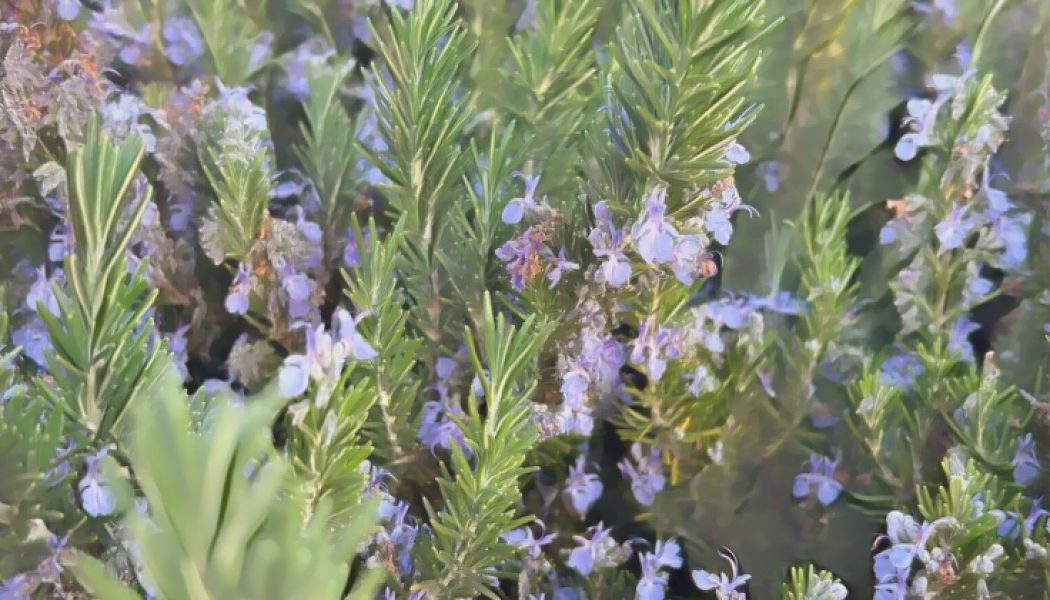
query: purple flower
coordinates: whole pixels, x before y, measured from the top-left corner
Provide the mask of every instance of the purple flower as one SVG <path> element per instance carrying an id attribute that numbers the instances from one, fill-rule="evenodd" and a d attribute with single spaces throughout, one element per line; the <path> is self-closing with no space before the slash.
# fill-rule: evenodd
<path id="1" fill-rule="evenodd" d="M 48 249 L 48 257 L 51 262 L 58 263 L 62 262 L 65 258 L 73 249 L 73 239 L 72 228 L 67 220 L 62 219 L 51 232 Z"/>
<path id="2" fill-rule="evenodd" d="M 613 567 L 619 565 L 630 556 L 629 546 L 618 544 L 611 534 L 611 530 L 604 528 L 603 523 L 600 522 L 587 530 L 590 535 L 590 539 L 583 536 L 574 535 L 573 539 L 577 545 L 570 553 L 566 566 L 575 570 L 586 578 L 597 568 Z"/>
<path id="3" fill-rule="evenodd" d="M 414 518 L 408 514 L 408 503 L 399 502 L 393 505 L 393 511 L 389 516 L 384 528 L 376 534 L 375 543 L 380 549 L 381 554 L 391 555 L 395 557 L 398 572 L 403 578 L 411 575 L 413 568 L 413 563 L 411 551 L 418 535 L 419 527 Z"/>
<path id="4" fill-rule="evenodd" d="M 47 278 L 45 267 L 39 267 L 36 271 L 36 277 L 27 293 L 25 302 L 28 309 L 35 313 L 39 313 L 40 307 L 52 315 L 60 314 L 58 300 L 54 293 L 53 283 L 61 284 L 64 279 L 64 273 L 59 269 L 51 279 Z"/>
<path id="5" fill-rule="evenodd" d="M 335 312 L 334 319 L 336 323 L 336 333 L 338 338 L 348 349 L 351 356 L 360 361 L 375 359 L 379 354 L 366 339 L 357 331 L 357 327 L 361 320 L 370 315 L 367 311 L 360 313 L 354 318 L 347 310 L 340 308 Z"/>
<path id="6" fill-rule="evenodd" d="M 617 463 L 621 473 L 630 480 L 632 492 L 637 501 L 644 506 L 650 506 L 655 500 L 656 494 L 664 489 L 665 478 L 660 460 L 660 449 L 656 447 L 651 448 L 647 456 L 640 443 L 636 442 L 631 446 L 631 457 Z"/>
<path id="7" fill-rule="evenodd" d="M 168 59 L 176 65 L 183 66 L 191 63 L 202 56 L 204 52 L 204 43 L 199 30 L 192 19 L 177 16 L 165 19 L 162 31 L 162 36 L 164 40 L 164 52 Z"/>
<path id="8" fill-rule="evenodd" d="M 418 434 L 420 442 L 432 450 L 439 446 L 446 449 L 451 449 L 453 443 L 457 443 L 464 452 L 469 452 L 464 433 L 456 422 L 449 417 L 454 414 L 457 418 L 464 418 L 465 414 L 458 404 L 429 401 L 424 404 Z"/>
<path id="9" fill-rule="evenodd" d="M 621 287 L 630 281 L 631 271 L 630 262 L 623 250 L 625 239 L 625 230 L 616 228 L 612 216 L 605 201 L 600 201 L 593 207 L 597 225 L 588 236 L 588 241 L 592 244 L 594 255 L 603 260 L 599 271 L 602 281 L 616 288 Z"/>
<path id="10" fill-rule="evenodd" d="M 1021 527 L 1018 527 L 1020 518 L 1020 515 L 1011 512 L 1009 513 L 1002 513 L 1003 518 L 997 530 L 997 536 L 1015 539 L 1021 534 Z M 1050 512 L 1041 507 L 1041 499 L 1034 499 L 1028 515 L 1021 523 L 1023 527 L 1026 537 L 1031 536 L 1039 519 L 1045 516 L 1050 516 Z"/>
<path id="11" fill-rule="evenodd" d="M 59 18 L 67 21 L 71 21 L 78 18 L 81 8 L 80 0 L 56 0 L 56 11 Z"/>
<path id="12" fill-rule="evenodd" d="M 701 257 L 704 253 L 704 248 L 699 237 L 692 235 L 682 235 L 676 242 L 671 253 L 671 268 L 677 280 L 687 286 L 692 285 L 699 266 Z"/>
<path id="13" fill-rule="evenodd" d="M 725 155 L 725 160 L 735 165 L 743 165 L 748 163 L 752 157 L 744 146 L 738 142 L 734 141 L 728 148 Z"/>
<path id="14" fill-rule="evenodd" d="M 693 570 L 692 575 L 694 583 L 702 591 L 715 591 L 719 600 L 744 600 L 746 597 L 743 592 L 737 591 L 750 580 L 751 576 L 746 574 L 740 574 L 738 563 L 735 557 L 728 550 L 721 555 L 730 563 L 731 571 L 729 575 L 723 572 L 716 575 L 705 570 Z"/>
<path id="15" fill-rule="evenodd" d="M 540 175 L 518 174 L 525 184 L 525 189 L 522 197 L 518 197 L 511 199 L 503 209 L 501 217 L 502 221 L 507 224 L 516 224 L 521 222 L 526 213 L 541 209 L 535 199 L 535 195 L 540 179 Z"/>
<path id="16" fill-rule="evenodd" d="M 334 55 L 335 51 L 328 47 L 323 38 L 319 37 L 314 37 L 299 45 L 291 54 L 285 68 L 287 81 L 286 85 L 289 92 L 299 100 L 303 101 L 309 96 L 309 70 L 327 61 L 330 56 Z"/>
<path id="17" fill-rule="evenodd" d="M 941 251 L 953 250 L 962 247 L 966 239 L 974 230 L 977 226 L 977 219 L 972 216 L 968 216 L 968 208 L 958 203 L 954 203 L 951 211 L 947 217 L 935 226 L 935 232 L 940 244 Z"/>
<path id="18" fill-rule="evenodd" d="M 12 332 L 12 343 L 22 348 L 23 354 L 42 367 L 47 367 L 47 358 L 53 347 L 50 341 L 49 332 L 43 321 L 38 317 L 34 317 L 26 322 L 23 326 Z"/>
<path id="19" fill-rule="evenodd" d="M 512 287 L 519 292 L 524 289 L 526 282 L 530 281 L 541 273 L 543 261 L 552 257 L 553 253 L 545 244 L 548 240 L 548 234 L 541 228 L 533 226 L 524 231 L 521 235 L 506 242 L 495 251 L 496 256 L 505 263 L 506 268 L 511 277 Z"/>
<path id="20" fill-rule="evenodd" d="M 960 356 L 963 361 L 973 363 L 975 359 L 973 347 L 970 343 L 968 337 L 974 332 L 980 330 L 980 325 L 964 316 L 958 318 L 954 324 L 949 337 L 948 350 Z"/>
<path id="21" fill-rule="evenodd" d="M 19 573 L 4 581 L 0 587 L 0 599 L 5 600 L 31 600 L 34 594 L 39 587 L 41 582 L 35 573 Z"/>
<path id="22" fill-rule="evenodd" d="M 559 252 L 558 256 L 552 259 L 546 275 L 550 282 L 549 289 L 553 289 L 560 281 L 565 271 L 579 270 L 579 264 L 566 259 L 566 252 L 564 246 Z"/>
<path id="23" fill-rule="evenodd" d="M 804 465 L 808 465 L 808 470 L 796 476 L 793 487 L 792 494 L 794 498 L 799 499 L 809 496 L 815 492 L 818 500 L 823 506 L 827 506 L 834 502 L 842 491 L 842 486 L 835 478 L 835 470 L 840 460 L 833 460 L 829 457 L 813 454 Z"/>
<path id="24" fill-rule="evenodd" d="M 666 370 L 667 360 L 673 354 L 672 339 L 672 331 L 656 324 L 656 316 L 650 316 L 642 324 L 637 338 L 634 340 L 630 357 L 632 364 L 645 366 L 647 376 L 654 381 L 658 381 Z"/>
<path id="25" fill-rule="evenodd" d="M 343 254 L 343 262 L 347 268 L 354 268 L 360 266 L 362 263 L 361 251 L 358 245 L 356 235 L 353 229 L 348 229 Z M 370 230 L 365 229 L 362 234 L 362 244 L 366 249 L 370 243 Z"/>
<path id="26" fill-rule="evenodd" d="M 501 538 L 509 544 L 524 551 L 528 559 L 537 560 L 543 555 L 543 547 L 549 545 L 555 538 L 557 534 L 544 534 L 545 530 L 542 523 L 539 523 L 541 534 L 539 538 L 537 538 L 530 527 L 523 527 L 512 530 L 502 535 Z"/>
<path id="27" fill-rule="evenodd" d="M 914 354 L 905 352 L 897 354 L 885 360 L 880 367 L 880 383 L 901 389 L 911 388 L 915 380 L 923 371 L 923 364 Z"/>
<path id="28" fill-rule="evenodd" d="M 249 299 L 248 295 L 251 289 L 250 280 L 250 273 L 247 265 L 241 263 L 232 283 L 224 304 L 227 311 L 231 314 L 243 315 L 246 314 L 249 308 Z"/>
<path id="29" fill-rule="evenodd" d="M 705 365 L 697 366 L 692 375 L 689 390 L 694 397 L 698 397 L 703 394 L 712 392 L 716 390 L 718 386 L 718 382 Z"/>
<path id="30" fill-rule="evenodd" d="M 565 484 L 565 492 L 567 500 L 576 515 L 581 519 L 585 517 L 591 505 L 600 498 L 603 492 L 603 485 L 598 475 L 585 472 L 585 457 L 581 454 L 577 459 L 575 465 L 569 467 L 569 472 Z"/>
<path id="31" fill-rule="evenodd" d="M 748 298 L 748 302 L 751 307 L 755 309 L 765 309 L 775 313 L 790 315 L 799 315 L 805 312 L 806 306 L 804 301 L 795 298 L 788 292 L 785 291 L 762 297 L 752 296 Z"/>
<path id="32" fill-rule="evenodd" d="M 108 449 L 104 448 L 96 454 L 86 457 L 87 472 L 77 485 L 82 505 L 86 513 L 93 517 L 108 516 L 116 510 L 116 500 L 111 491 L 101 472 L 102 461 L 108 453 Z"/>
<path id="33" fill-rule="evenodd" d="M 915 158 L 920 147 L 933 146 L 936 142 L 934 129 L 938 112 L 943 104 L 947 99 L 947 95 L 940 95 L 936 101 L 918 98 L 912 99 L 907 102 L 908 115 L 904 118 L 903 123 L 912 130 L 901 137 L 895 147 L 895 156 L 901 161 L 909 161 Z"/>
<path id="34" fill-rule="evenodd" d="M 1041 469 L 1039 461 L 1037 457 L 1037 448 L 1031 432 L 1022 438 L 1014 457 L 1011 461 L 1014 467 L 1014 478 L 1017 483 L 1021 485 L 1026 485 L 1034 479 L 1039 473 Z"/>
<path id="35" fill-rule="evenodd" d="M 758 170 L 763 179 L 764 185 L 768 193 L 774 193 L 778 191 L 780 187 L 780 164 L 776 161 L 768 161 L 761 164 Z"/>
<path id="36" fill-rule="evenodd" d="M 1031 214 L 1026 213 L 1010 216 L 1003 216 L 994 222 L 993 230 L 1003 245 L 1004 252 L 997 261 L 999 267 L 1009 270 L 1019 268 L 1027 258 L 1028 250 L 1028 241 L 1027 230 L 1031 223 Z"/>
<path id="37" fill-rule="evenodd" d="M 588 437 L 593 429 L 593 420 L 590 407 L 585 403 L 590 384 L 590 379 L 586 372 L 577 368 L 569 371 L 564 375 L 560 390 L 564 398 L 563 404 L 557 416 L 558 429 L 560 433 L 567 434 L 573 433 Z"/>
<path id="38" fill-rule="evenodd" d="M 641 554 L 640 559 L 641 575 L 636 587 L 636 600 L 664 600 L 669 575 L 661 570 L 665 567 L 675 569 L 680 568 L 683 562 L 680 552 L 680 545 L 672 538 L 665 542 L 657 541 L 654 552 Z"/>
<path id="39" fill-rule="evenodd" d="M 666 207 L 665 203 L 666 195 L 666 188 L 660 186 L 653 189 L 643 200 L 643 207 L 638 220 L 632 228 L 631 233 L 632 240 L 640 255 L 648 264 L 661 264 L 671 261 L 677 230 L 665 219 Z"/>

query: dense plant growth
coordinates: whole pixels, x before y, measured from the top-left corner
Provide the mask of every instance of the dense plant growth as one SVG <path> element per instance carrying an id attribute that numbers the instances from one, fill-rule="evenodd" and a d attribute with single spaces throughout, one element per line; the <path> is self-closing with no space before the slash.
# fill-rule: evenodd
<path id="1" fill-rule="evenodd" d="M 1050 592 L 1050 513 L 1041 507 L 1050 410 L 1050 3 L 1031 0 L 10 0 L 0 16 L 0 598 L 640 598 L 792 599 L 1041 598 Z"/>

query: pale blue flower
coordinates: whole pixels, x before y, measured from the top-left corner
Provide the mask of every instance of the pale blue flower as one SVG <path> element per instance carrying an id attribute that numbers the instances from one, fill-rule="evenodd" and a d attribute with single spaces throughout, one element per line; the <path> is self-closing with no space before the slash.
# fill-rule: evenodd
<path id="1" fill-rule="evenodd" d="M 833 460 L 829 457 L 812 454 L 804 464 L 808 466 L 808 470 L 796 476 L 793 487 L 792 494 L 794 498 L 798 499 L 807 497 L 815 493 L 820 505 L 827 506 L 833 503 L 842 491 L 843 487 L 835 478 L 835 471 L 839 461 Z"/>
<path id="2" fill-rule="evenodd" d="M 913 353 L 899 353 L 885 360 L 880 367 L 880 383 L 903 389 L 911 388 L 916 378 L 923 372 L 923 364 Z"/>
<path id="3" fill-rule="evenodd" d="M 657 493 L 663 490 L 665 483 L 665 478 L 660 458 L 661 453 L 659 447 L 653 447 L 647 455 L 640 443 L 636 442 L 631 445 L 631 456 L 617 463 L 621 473 L 630 480 L 632 492 L 637 501 L 644 506 L 649 506 L 653 504 Z"/>
<path id="4" fill-rule="evenodd" d="M 357 327 L 363 318 L 370 316 L 368 311 L 360 313 L 353 318 L 347 310 L 341 308 L 336 311 L 334 318 L 337 324 L 337 337 L 348 348 L 351 355 L 358 360 L 371 360 L 377 357 L 378 353 L 372 345 L 358 332 Z"/>
<path id="5" fill-rule="evenodd" d="M 523 180 L 525 187 L 523 196 L 511 199 L 504 208 L 502 212 L 501 218 L 504 223 L 511 224 L 516 224 L 520 222 L 527 213 L 541 209 L 535 199 L 535 195 L 540 179 L 540 174 L 519 174 L 518 176 Z"/>
<path id="6" fill-rule="evenodd" d="M 236 274 L 224 303 L 226 309 L 230 314 L 241 315 L 246 314 L 249 308 L 249 293 L 251 288 L 250 281 L 250 273 L 247 265 L 241 263 Z"/>
<path id="7" fill-rule="evenodd" d="M 1021 440 L 1018 448 L 1011 462 L 1015 468 L 1013 472 L 1015 481 L 1021 485 L 1026 485 L 1034 479 L 1039 473 L 1041 469 L 1037 454 L 1037 450 L 1035 442 L 1031 433 L 1024 436 Z"/>
<path id="8" fill-rule="evenodd" d="M 615 226 L 612 215 L 605 201 L 600 201 L 594 207 L 594 213 L 597 225 L 588 236 L 588 241 L 592 244 L 594 255 L 603 260 L 600 270 L 601 280 L 616 288 L 621 287 L 630 281 L 631 271 L 630 262 L 623 250 L 626 236 L 624 229 L 619 229 Z"/>
<path id="9" fill-rule="evenodd" d="M 748 163 L 751 158 L 750 154 L 744 146 L 738 142 L 734 141 L 729 147 L 726 152 L 725 159 L 729 162 L 735 165 L 743 165 Z"/>
<path id="10" fill-rule="evenodd" d="M 934 227 L 942 251 L 953 250 L 962 247 L 966 239 L 976 228 L 978 223 L 976 218 L 968 214 L 968 208 L 962 204 L 954 203 L 948 216 Z"/>
<path id="11" fill-rule="evenodd" d="M 527 526 L 518 528 L 505 533 L 500 537 L 507 543 L 524 551 L 527 557 L 534 560 L 539 559 L 543 553 L 543 547 L 548 545 L 556 538 L 557 534 L 545 534 L 545 529 L 542 523 L 538 523 L 542 534 L 537 538 L 531 528 Z"/>
<path id="12" fill-rule="evenodd" d="M 78 18 L 81 8 L 81 4 L 80 0 L 56 0 L 56 11 L 59 18 L 67 21 L 71 21 Z"/>
<path id="13" fill-rule="evenodd" d="M 727 550 L 720 554 L 730 563 L 731 571 L 728 575 L 724 572 L 716 574 L 701 569 L 692 571 L 692 576 L 694 583 L 701 591 L 714 591 L 718 600 L 742 600 L 746 597 L 740 589 L 746 585 L 752 576 L 745 574 L 740 574 L 737 559 Z"/>
<path id="14" fill-rule="evenodd" d="M 101 471 L 102 461 L 108 453 L 108 449 L 104 448 L 97 453 L 89 456 L 85 459 L 86 467 L 86 474 L 78 483 L 81 502 L 85 512 L 92 517 L 98 517 L 112 515 L 116 508 L 116 500 Z"/>
<path id="15" fill-rule="evenodd" d="M 973 347 L 968 338 L 973 333 L 980 329 L 980 325 L 964 316 L 958 318 L 955 322 L 949 336 L 949 340 L 948 349 L 956 354 L 963 360 L 971 363 L 975 360 Z"/>
<path id="16" fill-rule="evenodd" d="M 573 539 L 577 545 L 570 553 L 566 566 L 573 569 L 586 578 L 597 569 L 617 566 L 630 556 L 630 549 L 627 544 L 619 545 L 611 534 L 611 530 L 604 527 L 601 522 L 587 529 L 590 538 L 574 534 Z"/>
<path id="17" fill-rule="evenodd" d="M 173 63 L 180 66 L 190 64 L 203 55 L 205 48 L 200 32 L 193 20 L 185 17 L 178 16 L 166 18 L 162 30 L 162 36 L 164 40 L 164 52 L 168 59 Z"/>
<path id="18" fill-rule="evenodd" d="M 603 492 L 603 485 L 598 475 L 586 472 L 586 461 L 584 456 L 580 454 L 577 458 L 575 465 L 570 466 L 564 489 L 568 503 L 576 515 L 581 519 L 585 517 L 591 505 L 599 499 Z"/>
<path id="19" fill-rule="evenodd" d="M 565 272 L 579 270 L 579 264 L 568 260 L 567 261 L 565 248 L 563 247 L 557 256 L 552 259 L 546 275 L 550 283 L 547 289 L 553 289 L 559 282 Z"/>
<path id="20" fill-rule="evenodd" d="M 672 253 L 677 235 L 677 230 L 665 219 L 666 207 L 665 203 L 666 195 L 666 188 L 659 186 L 651 191 L 643 200 L 642 210 L 638 220 L 631 230 L 631 236 L 634 244 L 643 260 L 649 264 L 662 264 L 668 262 L 672 259 Z"/>
<path id="21" fill-rule="evenodd" d="M 664 600 L 669 575 L 661 570 L 665 567 L 675 569 L 680 568 L 683 562 L 678 543 L 672 538 L 665 542 L 657 541 L 654 552 L 641 554 L 640 558 L 641 576 L 636 586 L 636 600 Z"/>

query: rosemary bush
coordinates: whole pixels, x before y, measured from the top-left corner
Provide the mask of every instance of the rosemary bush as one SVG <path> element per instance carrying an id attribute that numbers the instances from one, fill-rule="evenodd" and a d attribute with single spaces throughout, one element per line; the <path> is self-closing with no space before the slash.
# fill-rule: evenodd
<path id="1" fill-rule="evenodd" d="M 494 598 L 958 599 L 1050 598 L 1050 512 L 1040 506 L 1050 482 L 1042 469 L 1050 431 L 1050 3 L 1030 0 L 8 0 L 0 21 L 0 599 Z"/>

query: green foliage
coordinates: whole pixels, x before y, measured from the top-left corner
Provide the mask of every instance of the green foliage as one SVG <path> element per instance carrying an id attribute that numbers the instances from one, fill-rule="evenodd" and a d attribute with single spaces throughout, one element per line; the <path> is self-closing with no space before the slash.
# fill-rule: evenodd
<path id="1" fill-rule="evenodd" d="M 281 402 L 273 398 L 257 398 L 242 406 L 224 402 L 212 406 L 202 432 L 193 431 L 193 420 L 184 395 L 174 388 L 165 388 L 151 406 L 138 408 L 129 458 L 148 508 L 144 512 L 135 506 L 133 487 L 121 478 L 111 458 L 106 471 L 123 509 L 130 551 L 140 575 L 140 584 L 161 599 L 284 598 L 300 595 L 312 598 L 343 598 L 351 556 L 372 530 L 376 511 L 373 503 L 364 503 L 342 519 L 344 526 L 334 533 L 330 527 L 331 505 L 324 499 L 311 511 L 297 490 L 290 465 L 273 449 L 269 427 Z M 116 581 L 97 560 L 82 554 L 74 570 L 79 581 L 97 597 L 113 600 L 138 597 L 133 591 Z M 373 574 L 361 577 L 350 598 L 370 598 L 378 581 Z"/>
<path id="2" fill-rule="evenodd" d="M 467 414 L 462 425 L 469 453 L 455 444 L 452 450 L 453 475 L 446 473 L 439 481 L 444 507 L 438 510 L 426 503 L 434 536 L 422 542 L 422 581 L 418 587 L 436 598 L 457 598 L 471 596 L 500 597 L 490 589 L 497 568 L 514 555 L 514 549 L 500 540 L 501 535 L 530 521 L 530 517 L 513 517 L 519 501 L 518 480 L 530 471 L 524 464 L 526 456 L 537 440 L 535 425 L 530 422 L 529 398 L 535 386 L 535 359 L 552 327 L 530 316 L 518 327 L 508 324 L 504 315 L 494 315 L 491 300 L 486 294 L 485 320 L 479 331 L 466 330 L 467 343 L 473 365 L 484 390 L 484 416 L 479 405 L 480 399 L 471 393 Z"/>
<path id="3" fill-rule="evenodd" d="M 847 596 L 847 589 L 832 574 L 826 571 L 816 569 L 813 565 L 809 565 L 805 568 L 799 567 L 792 567 L 789 576 L 789 582 L 783 585 L 783 600 L 844 600 Z"/>
<path id="4" fill-rule="evenodd" d="M 34 535 L 35 531 L 43 526 L 43 519 L 54 519 L 62 517 L 55 507 L 60 506 L 64 490 L 60 486 L 64 479 L 62 473 L 53 468 L 62 441 L 63 419 L 61 412 L 52 410 L 34 390 L 21 381 L 15 366 L 18 349 L 0 346 L 0 389 L 5 390 L 0 405 L 0 453 L 4 458 L 0 467 L 0 578 L 5 579 L 24 569 L 33 567 L 44 557 L 47 549 L 47 537 Z M 0 310 L 0 341 L 7 338 L 7 315 Z"/>
<path id="5" fill-rule="evenodd" d="M 644 184 L 664 183 L 676 190 L 696 188 L 731 175 L 731 165 L 723 159 L 727 148 L 755 116 L 741 92 L 759 65 L 759 41 L 762 35 L 762 3 L 749 1 L 660 0 L 630 2 L 630 15 L 618 30 L 612 52 L 615 66 L 606 71 L 604 123 L 609 132 L 611 146 L 604 149 L 613 162 L 602 167 L 609 195 L 631 207 L 629 199 Z M 625 182 L 612 175 L 620 160 L 636 179 Z"/>
<path id="6" fill-rule="evenodd" d="M 348 286 L 347 295 L 357 309 L 371 313 L 374 317 L 363 320 L 358 329 L 380 355 L 359 367 L 369 374 L 375 402 L 366 424 L 366 432 L 385 464 L 390 464 L 416 445 L 415 434 L 411 426 L 420 386 L 419 377 L 414 373 L 422 341 L 407 330 L 408 314 L 405 309 L 405 297 L 398 280 L 396 268 L 404 234 L 403 220 L 381 240 L 374 221 L 369 222 L 368 235 L 364 236 L 355 219 L 353 226 L 361 263 L 344 276 Z"/>
<path id="7" fill-rule="evenodd" d="M 358 149 L 355 136 L 355 124 L 342 105 L 340 99 L 340 91 L 355 64 L 352 60 L 335 66 L 317 65 L 309 69 L 310 95 L 304 104 L 305 120 L 301 127 L 305 143 L 295 149 L 307 176 L 315 183 L 322 207 L 321 216 L 325 237 L 325 257 L 335 256 L 339 248 L 340 236 L 349 226 L 349 216 L 355 194 L 353 169 L 358 159 Z"/>
<path id="8" fill-rule="evenodd" d="M 864 161 L 865 171 L 859 174 L 854 197 L 869 200 L 869 189 L 861 187 L 869 170 L 875 171 L 881 194 L 891 193 L 895 176 L 888 151 L 877 155 L 878 148 L 885 140 L 889 124 L 886 113 L 905 98 L 895 85 L 889 59 L 897 52 L 913 30 L 907 11 L 910 3 L 903 0 L 806 0 L 767 0 L 766 13 L 784 19 L 768 36 L 766 57 L 749 86 L 755 100 L 765 107 L 742 139 L 754 157 L 751 164 L 738 170 L 742 195 L 771 218 L 740 222 L 740 236 L 761 236 L 776 217 L 795 219 L 816 192 L 831 192 L 854 166 Z M 726 272 L 732 287 L 752 286 L 761 259 L 750 248 L 734 246 L 734 268 Z M 766 181 L 776 181 L 773 190 Z"/>
<path id="9" fill-rule="evenodd" d="M 251 5 L 242 0 L 183 0 L 201 32 L 211 67 L 225 85 L 243 85 L 268 63 L 271 34 L 261 31 L 253 19 L 249 9 Z"/>
<path id="10" fill-rule="evenodd" d="M 405 219 L 403 282 L 415 303 L 413 322 L 435 349 L 440 348 L 458 309 L 448 302 L 446 275 L 434 256 L 444 243 L 443 233 L 462 193 L 461 180 L 464 168 L 460 140 L 472 115 L 469 91 L 460 84 L 460 72 L 469 60 L 472 50 L 465 31 L 457 22 L 455 3 L 451 0 L 424 0 L 407 16 L 395 11 L 391 13 L 389 25 L 373 33 L 377 38 L 376 49 L 383 65 L 372 72 L 379 134 L 389 149 L 383 156 L 372 153 L 371 160 L 390 181 L 388 188 L 393 213 Z"/>
<path id="11" fill-rule="evenodd" d="M 89 123 L 84 147 L 71 151 L 67 168 L 69 175 L 69 216 L 77 250 L 66 259 L 67 291 L 55 290 L 60 314 L 52 315 L 44 306 L 38 309 L 47 326 L 55 350 L 49 361 L 54 382 L 39 380 L 37 388 L 97 441 L 109 442 L 134 399 L 144 396 L 159 379 L 172 376 L 164 347 L 152 342 L 153 327 L 146 315 L 157 293 L 150 290 L 141 267 L 129 276 L 124 251 L 141 220 L 151 193 L 148 186 L 133 193 L 132 188 L 143 152 L 142 140 L 134 136 L 118 144 L 100 131 L 97 118 Z"/>

